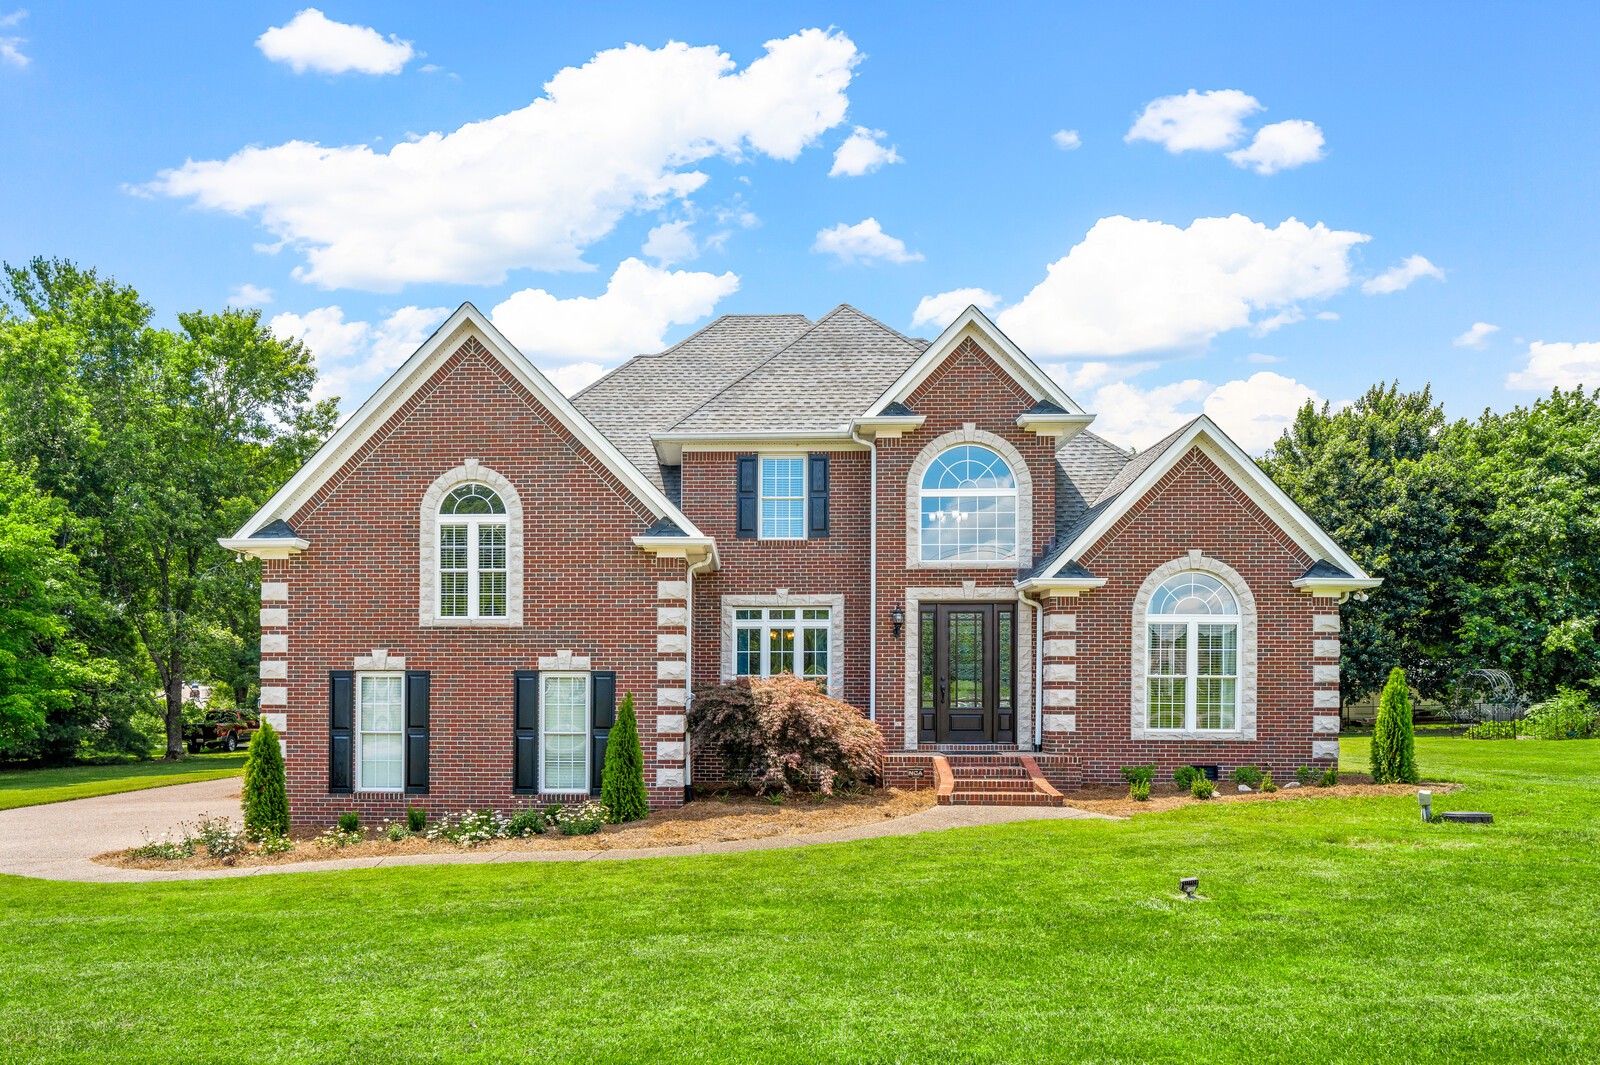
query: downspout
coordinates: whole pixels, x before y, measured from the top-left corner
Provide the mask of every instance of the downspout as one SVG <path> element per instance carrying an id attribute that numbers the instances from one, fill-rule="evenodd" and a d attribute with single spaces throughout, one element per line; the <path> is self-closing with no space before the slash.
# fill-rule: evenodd
<path id="1" fill-rule="evenodd" d="M 849 432 L 852 440 L 869 448 L 870 453 L 869 494 L 869 706 L 869 720 L 876 720 L 877 641 L 877 521 L 876 472 L 877 458 L 875 439 L 870 443 L 861 437 L 856 427 L 853 423 Z"/>
<path id="2" fill-rule="evenodd" d="M 1019 601 L 1031 609 L 1034 618 L 1033 723 L 1033 748 L 1035 752 L 1042 749 L 1042 721 L 1044 708 L 1042 703 L 1043 633 L 1044 608 L 1042 603 L 1029 598 L 1025 591 L 1019 590 Z"/>
<path id="3" fill-rule="evenodd" d="M 693 697 L 692 681 L 694 657 L 693 651 L 694 633 L 694 578 L 697 572 L 710 565 L 715 559 L 715 553 L 708 553 L 704 558 L 686 566 L 686 622 L 685 675 L 685 699 L 684 710 L 686 716 Z M 684 785 L 686 797 L 692 785 L 692 738 L 688 733 L 686 721 L 685 732 L 685 764 Z"/>

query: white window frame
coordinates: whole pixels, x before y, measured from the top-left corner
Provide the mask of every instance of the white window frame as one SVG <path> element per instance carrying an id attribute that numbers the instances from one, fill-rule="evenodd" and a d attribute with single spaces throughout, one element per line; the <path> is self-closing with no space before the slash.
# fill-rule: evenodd
<path id="1" fill-rule="evenodd" d="M 434 611 L 441 620 L 489 620 L 503 623 L 510 615 L 510 520 L 505 513 L 440 513 L 434 530 L 438 546 L 436 554 L 438 579 L 435 583 Z M 504 529 L 506 565 L 487 571 L 506 575 L 506 611 L 501 614 L 484 614 L 481 600 L 483 568 L 481 531 L 485 526 Z M 467 530 L 467 614 L 445 614 L 445 529 L 463 525 Z M 440 510 L 451 495 L 445 492 L 445 499 L 440 500 Z M 494 491 L 494 487 L 477 481 L 479 485 Z M 501 498 L 501 508 L 507 503 Z M 449 572 L 462 572 L 456 568 Z M 462 486 L 457 484 L 451 491 Z"/>
<path id="2" fill-rule="evenodd" d="M 520 494 L 508 479 L 475 459 L 467 459 L 464 464 L 447 471 L 434 480 L 419 502 L 419 548 L 417 557 L 419 566 L 419 624 L 423 627 L 515 627 L 523 625 L 523 518 Z M 441 616 L 440 539 L 441 509 L 450 492 L 467 484 L 479 484 L 493 490 L 500 498 L 505 510 L 505 515 L 480 515 L 481 518 L 504 518 L 506 525 L 506 613 L 502 616 L 482 616 L 475 606 L 477 591 L 469 582 L 469 613 L 465 616 Z M 451 515 L 447 519 L 450 524 L 468 516 Z M 477 543 L 474 535 L 470 553 L 476 555 Z"/>
<path id="3" fill-rule="evenodd" d="M 1258 610 L 1249 584 L 1231 566 L 1197 549 L 1155 568 L 1146 576 L 1132 602 L 1129 736 L 1131 740 L 1228 742 L 1257 740 Z M 1185 694 L 1185 728 L 1153 728 L 1149 726 L 1149 625 L 1165 623 L 1185 623 L 1191 619 L 1202 624 L 1234 624 L 1236 631 L 1234 726 L 1230 728 L 1191 728 L 1191 693 Z M 1217 579 L 1233 597 L 1237 611 L 1235 615 L 1150 614 L 1149 607 L 1157 591 L 1174 576 L 1190 571 L 1205 573 Z M 1198 656 L 1198 631 L 1189 640 Z M 1186 677 L 1199 672 L 1186 666 Z"/>
<path id="4" fill-rule="evenodd" d="M 539 717 L 537 774 L 539 793 L 554 795 L 589 795 L 591 790 L 590 782 L 593 778 L 593 712 L 592 673 L 587 671 L 539 671 Z M 577 789 L 556 789 L 548 787 L 546 779 L 546 740 L 548 733 L 547 693 L 549 680 L 582 678 L 584 687 L 584 724 L 581 748 L 583 752 L 583 785 Z"/>
<path id="5" fill-rule="evenodd" d="M 833 631 L 834 627 L 833 613 L 830 605 L 803 605 L 773 604 L 740 606 L 734 609 L 733 671 L 735 676 L 771 677 L 773 652 L 770 630 L 774 628 L 793 628 L 795 633 L 793 654 L 796 666 L 803 669 L 804 659 L 804 632 L 809 630 L 825 632 L 828 641 L 825 667 L 822 675 L 807 677 L 799 672 L 794 673 L 803 679 L 820 680 L 826 688 L 831 678 L 835 652 Z M 759 647 L 760 672 L 751 674 L 737 673 L 739 632 L 753 630 L 760 632 Z M 758 611 L 762 616 L 757 619 L 739 619 L 739 611 Z M 791 619 L 771 617 L 774 611 L 794 612 L 795 617 Z M 818 611 L 826 616 L 819 618 L 804 618 L 806 611 Z"/>
<path id="6" fill-rule="evenodd" d="M 1022 566 L 1022 554 L 1025 537 L 1023 508 L 1025 504 L 1022 479 L 1016 459 L 987 440 L 972 439 L 955 441 L 933 454 L 915 475 L 916 564 L 921 567 L 979 568 L 996 566 L 1014 568 Z M 1012 552 L 1008 557 L 984 559 L 928 558 L 928 545 L 924 542 L 923 503 L 926 496 L 941 498 L 961 498 L 1010 499 L 1013 506 L 1012 525 L 1013 539 Z M 1007 468 L 1014 485 L 1008 489 L 967 488 L 933 489 L 926 488 L 925 482 L 934 465 L 948 453 L 962 446 L 979 447 L 989 451 Z"/>
<path id="7" fill-rule="evenodd" d="M 352 773 L 353 791 L 373 793 L 403 793 L 405 786 L 405 735 L 406 697 L 404 673 L 395 671 L 366 671 L 356 673 L 353 713 Z M 390 679 L 398 680 L 400 690 L 400 717 L 398 733 L 400 740 L 400 785 L 393 787 L 367 786 L 361 776 L 363 737 L 366 731 L 362 727 L 362 708 L 364 681 L 370 679 Z"/>
<path id="8" fill-rule="evenodd" d="M 1147 696 L 1144 729 L 1153 733 L 1176 733 L 1190 731 L 1237 733 L 1240 709 L 1240 684 L 1239 657 L 1240 627 L 1238 615 L 1204 615 L 1146 614 L 1147 640 L 1150 627 L 1158 625 L 1184 625 L 1186 629 L 1185 673 L 1181 674 L 1154 674 L 1150 672 L 1148 649 L 1146 654 L 1145 679 L 1147 694 L 1152 679 L 1182 679 L 1185 686 L 1184 722 L 1176 726 L 1159 726 L 1150 723 L 1151 708 Z M 1234 672 L 1230 674 L 1208 674 L 1202 677 L 1198 671 L 1200 649 L 1198 635 L 1201 625 L 1232 629 L 1234 634 Z M 1200 724 L 1198 714 L 1198 693 L 1201 679 L 1210 680 L 1230 680 L 1234 681 L 1233 723 L 1225 726 L 1212 726 Z"/>
<path id="9" fill-rule="evenodd" d="M 724 681 L 736 678 L 738 627 L 754 627 L 755 621 L 738 621 L 738 610 L 793 610 L 828 609 L 828 670 L 826 680 L 826 693 L 835 698 L 843 698 L 845 599 L 844 595 L 799 593 L 789 594 L 783 594 L 725 595 L 721 599 L 721 674 Z M 824 623 L 819 618 L 809 623 L 819 627 Z M 803 645 L 797 635 L 797 654 Z M 770 625 L 763 614 L 762 627 Z M 765 664 L 767 651 L 763 643 L 763 660 Z"/>
<path id="10" fill-rule="evenodd" d="M 805 454 L 757 454 L 757 518 L 758 538 L 763 540 L 784 541 L 807 540 L 808 527 L 809 483 L 809 463 Z M 790 536 L 768 533 L 764 503 L 768 500 L 766 464 L 774 461 L 797 462 L 800 467 L 800 483 L 799 496 L 771 496 L 774 501 L 792 501 L 798 498 L 800 506 L 800 531 L 798 535 Z"/>

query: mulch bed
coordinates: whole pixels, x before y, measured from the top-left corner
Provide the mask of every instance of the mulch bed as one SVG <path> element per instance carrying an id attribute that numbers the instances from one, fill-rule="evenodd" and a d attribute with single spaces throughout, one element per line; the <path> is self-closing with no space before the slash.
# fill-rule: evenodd
<path id="1" fill-rule="evenodd" d="M 322 846 L 312 842 L 314 834 L 304 834 L 293 850 L 275 854 L 243 853 L 230 860 L 212 858 L 202 853 L 186 859 L 166 860 L 133 857 L 129 851 L 108 852 L 93 859 L 101 864 L 140 869 L 205 869 L 229 866 L 277 865 L 335 859 L 463 852 L 597 850 L 665 847 L 818 833 L 905 816 L 935 805 L 932 791 L 875 790 L 835 796 L 794 795 L 777 805 L 765 798 L 739 794 L 710 795 L 673 810 L 657 812 L 645 820 L 621 825 L 605 825 L 597 834 L 565 837 L 556 831 L 518 839 L 498 839 L 463 848 L 448 841 L 411 838 L 396 842 L 376 838 L 342 847 Z"/>
<path id="2" fill-rule="evenodd" d="M 1099 787 L 1063 792 L 1067 806 L 1115 816 L 1130 816 L 1166 811 L 1189 805 L 1223 802 L 1253 802 L 1327 798 L 1414 796 L 1419 789 L 1431 790 L 1435 794 L 1444 794 L 1457 789 L 1460 785 L 1443 783 L 1399 784 L 1374 785 L 1365 774 L 1341 774 L 1342 783 L 1329 787 L 1306 786 L 1285 788 L 1280 784 L 1279 791 L 1240 793 L 1231 781 L 1217 781 L 1215 796 L 1209 800 L 1199 800 L 1169 784 L 1153 786 L 1150 799 L 1144 803 L 1129 799 L 1126 788 Z"/>

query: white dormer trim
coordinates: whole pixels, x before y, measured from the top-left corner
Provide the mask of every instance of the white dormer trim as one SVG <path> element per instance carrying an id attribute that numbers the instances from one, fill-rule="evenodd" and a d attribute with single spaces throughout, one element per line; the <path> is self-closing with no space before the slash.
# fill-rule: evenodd
<path id="1" fill-rule="evenodd" d="M 475 336 L 492 355 L 657 518 L 668 518 L 692 538 L 704 534 L 555 388 L 543 374 L 470 302 L 463 303 L 382 385 L 257 513 L 250 518 L 233 538 L 219 540 L 223 547 L 251 540 L 255 532 L 277 518 L 288 520 L 414 395 L 470 336 Z"/>
<path id="2" fill-rule="evenodd" d="M 1382 579 L 1372 578 L 1229 438 L 1207 416 L 1198 416 L 1183 434 L 1145 469 L 1099 516 L 1059 552 L 1049 568 L 1030 579 L 1042 585 L 1070 562 L 1076 561 L 1124 517 L 1179 462 L 1196 446 L 1210 459 L 1303 550 L 1314 559 L 1326 559 L 1347 572 L 1363 587 L 1376 587 Z"/>
<path id="3" fill-rule="evenodd" d="M 1047 400 L 1062 408 L 1065 414 L 1052 416 L 1077 426 L 1067 436 L 1088 425 L 1093 419 L 1051 378 L 1019 348 L 976 306 L 969 305 L 930 345 L 923 353 L 878 399 L 862 416 L 866 419 L 877 418 L 892 403 L 905 401 L 965 339 L 973 339 L 1037 401 Z"/>

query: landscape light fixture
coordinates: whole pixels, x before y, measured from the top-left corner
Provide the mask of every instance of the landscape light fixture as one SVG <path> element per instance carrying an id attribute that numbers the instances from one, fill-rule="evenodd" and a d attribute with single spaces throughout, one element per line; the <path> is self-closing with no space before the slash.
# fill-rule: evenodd
<path id="1" fill-rule="evenodd" d="M 1417 796 L 1421 811 L 1421 815 L 1423 822 L 1430 822 L 1432 814 L 1431 809 L 1432 794 L 1430 790 L 1419 790 Z"/>
<path id="2" fill-rule="evenodd" d="M 890 614 L 890 619 L 893 629 L 893 635 L 898 638 L 901 635 L 905 619 L 905 614 L 903 609 L 899 604 L 895 604 L 892 608 Z"/>
<path id="3" fill-rule="evenodd" d="M 1179 886 L 1186 898 L 1191 900 L 1195 898 L 1198 888 L 1198 877 L 1186 877 L 1180 879 Z"/>

